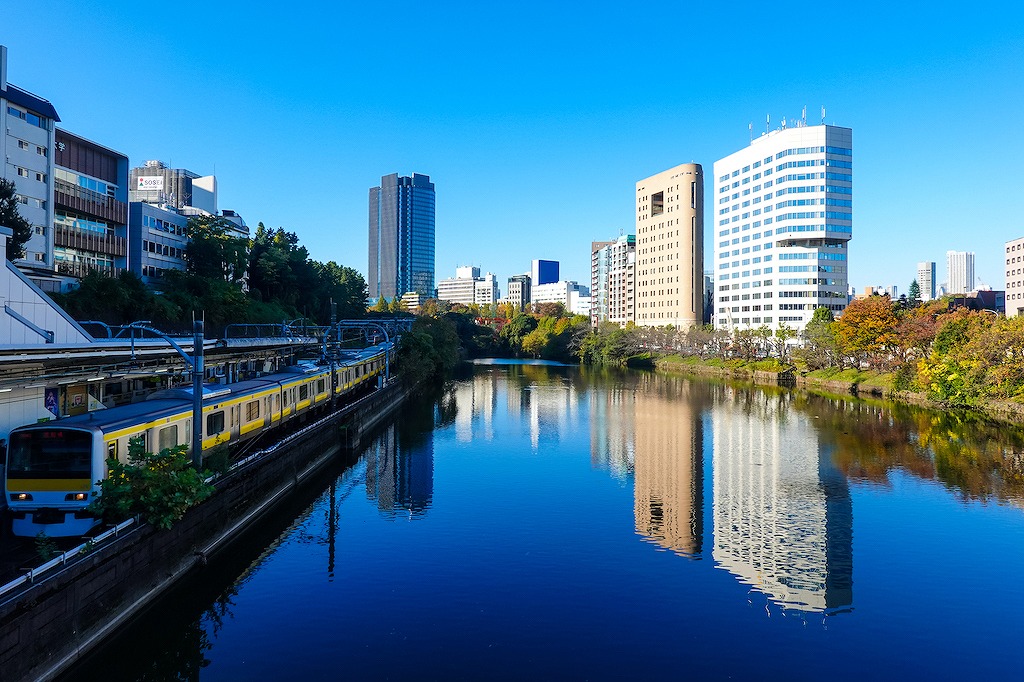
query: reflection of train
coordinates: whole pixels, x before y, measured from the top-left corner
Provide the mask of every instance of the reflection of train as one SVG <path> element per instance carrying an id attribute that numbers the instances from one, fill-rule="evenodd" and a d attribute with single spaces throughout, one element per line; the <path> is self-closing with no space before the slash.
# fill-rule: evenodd
<path id="1" fill-rule="evenodd" d="M 193 393 L 190 387 L 157 391 L 147 401 L 12 429 L 9 440 L 5 487 L 14 535 L 30 537 L 42 532 L 51 537 L 80 536 L 95 526 L 97 520 L 84 509 L 99 492 L 98 482 L 107 475 L 105 460 L 110 455 L 126 460 L 130 438 L 142 438 L 147 450 L 155 452 L 170 447 L 191 444 Z M 233 445 L 253 438 L 266 430 L 288 422 L 304 420 L 308 414 L 329 404 L 332 383 L 331 368 L 310 364 L 291 367 L 283 372 L 237 383 L 204 388 L 202 449 L 206 451 L 220 444 Z M 336 396 L 358 390 L 385 369 L 385 345 L 370 346 L 337 364 L 333 383 Z"/>

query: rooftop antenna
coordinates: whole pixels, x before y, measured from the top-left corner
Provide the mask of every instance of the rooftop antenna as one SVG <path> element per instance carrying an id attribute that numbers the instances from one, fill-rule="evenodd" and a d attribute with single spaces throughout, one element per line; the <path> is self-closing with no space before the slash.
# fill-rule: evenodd
<path id="1" fill-rule="evenodd" d="M 750 122 L 749 124 L 748 122 L 748 127 L 750 138 L 751 144 L 752 142 L 753 135 L 752 132 L 752 122 Z"/>
<path id="2" fill-rule="evenodd" d="M 783 115 L 781 125 L 781 129 L 784 130 L 786 129 L 787 121 L 787 119 Z"/>
<path id="3" fill-rule="evenodd" d="M 769 132 L 770 122 L 770 114 L 766 114 L 766 133 Z"/>
<path id="4" fill-rule="evenodd" d="M 825 123 L 826 115 L 826 107 L 822 104 L 821 111 L 821 122 L 824 126 Z"/>
<path id="5" fill-rule="evenodd" d="M 806 126 L 807 118 L 807 108 L 805 104 L 802 110 L 802 122 L 804 126 Z"/>

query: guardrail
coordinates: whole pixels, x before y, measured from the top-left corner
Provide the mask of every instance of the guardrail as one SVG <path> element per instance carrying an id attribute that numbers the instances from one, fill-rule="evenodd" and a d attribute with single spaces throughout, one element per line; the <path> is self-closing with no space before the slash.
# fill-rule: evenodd
<path id="1" fill-rule="evenodd" d="M 76 558 L 93 550 L 95 546 L 111 538 L 116 537 L 127 528 L 139 522 L 139 517 L 133 517 L 100 534 L 46 562 L 41 565 L 28 570 L 24 575 L 1 586 L 0 587 L 0 597 L 26 584 L 32 584 L 38 576 L 60 566 L 64 565 L 70 560 Z"/>

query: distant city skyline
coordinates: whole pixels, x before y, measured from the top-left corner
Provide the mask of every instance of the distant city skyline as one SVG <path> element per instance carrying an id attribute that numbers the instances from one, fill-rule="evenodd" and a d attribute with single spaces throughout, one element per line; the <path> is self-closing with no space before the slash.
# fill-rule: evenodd
<path id="1" fill-rule="evenodd" d="M 920 13 L 916 7 L 867 3 L 817 10 L 814 17 L 722 7 L 701 7 L 655 26 L 643 63 L 673 63 L 677 46 L 670 38 L 685 22 L 690 51 L 709 57 L 692 68 L 659 74 L 659 87 L 637 87 L 635 36 L 652 32 L 642 12 L 612 3 L 590 7 L 583 18 L 575 8 L 524 2 L 512 12 L 489 6 L 472 13 L 404 4 L 394 10 L 388 30 L 401 51 L 382 51 L 365 27 L 378 18 L 374 7 L 317 5 L 315 22 L 305 12 L 275 18 L 218 4 L 197 15 L 127 2 L 83 4 L 59 0 L 47 5 L 11 0 L 5 6 L 6 33 L 0 40 L 9 47 L 9 81 L 52 102 L 68 130 L 127 154 L 133 166 L 153 157 L 221 179 L 221 201 L 246 217 L 247 222 L 295 231 L 314 258 L 366 269 L 366 189 L 394 170 L 422 172 L 444 189 L 437 202 L 437 273 L 475 262 L 504 280 L 538 257 L 561 261 L 562 279 L 589 281 L 590 242 L 632 232 L 634 181 L 682 163 L 711 164 L 761 133 L 802 116 L 818 121 L 824 104 L 827 122 L 857 130 L 855 234 L 850 244 L 850 283 L 857 289 L 874 282 L 893 282 L 905 291 L 920 261 L 941 262 L 945 251 L 974 251 L 978 282 L 1004 287 L 1003 243 L 1024 233 L 992 202 L 969 201 L 970 197 L 1015 195 L 1023 176 L 1016 162 L 1024 147 L 1012 113 L 1024 102 L 1024 47 L 1018 37 L 1024 8 L 1003 6 L 995 23 L 985 11 Z M 721 46 L 754 44 L 773 34 L 815 35 L 825 26 L 842 27 L 842 61 L 805 59 L 806 41 L 794 41 L 768 70 L 750 68 L 749 54 Z M 90 35 L 90 63 L 118 66 L 118 78 L 67 77 L 68 50 L 41 44 L 30 26 L 44 26 L 54 35 Z M 222 27 L 251 44 L 281 46 L 254 57 L 234 40 L 210 40 L 208 31 Z M 955 193 L 948 192 L 947 164 L 953 159 L 964 168 Z M 705 241 L 713 240 L 714 206 L 705 206 Z M 426 78 L 409 72 L 411 54 Z M 713 267 L 708 248 L 703 269 Z"/>

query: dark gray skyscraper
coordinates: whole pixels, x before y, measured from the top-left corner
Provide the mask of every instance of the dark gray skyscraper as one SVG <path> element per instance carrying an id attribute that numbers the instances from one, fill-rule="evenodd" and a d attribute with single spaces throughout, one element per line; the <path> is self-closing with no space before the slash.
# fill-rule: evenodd
<path id="1" fill-rule="evenodd" d="M 416 292 L 427 297 L 434 296 L 435 240 L 435 187 L 428 176 L 414 173 L 411 178 L 394 174 L 381 177 L 381 186 L 369 189 L 369 238 L 368 285 L 370 299 L 377 299 L 382 296 L 390 299 L 408 292 Z"/>

